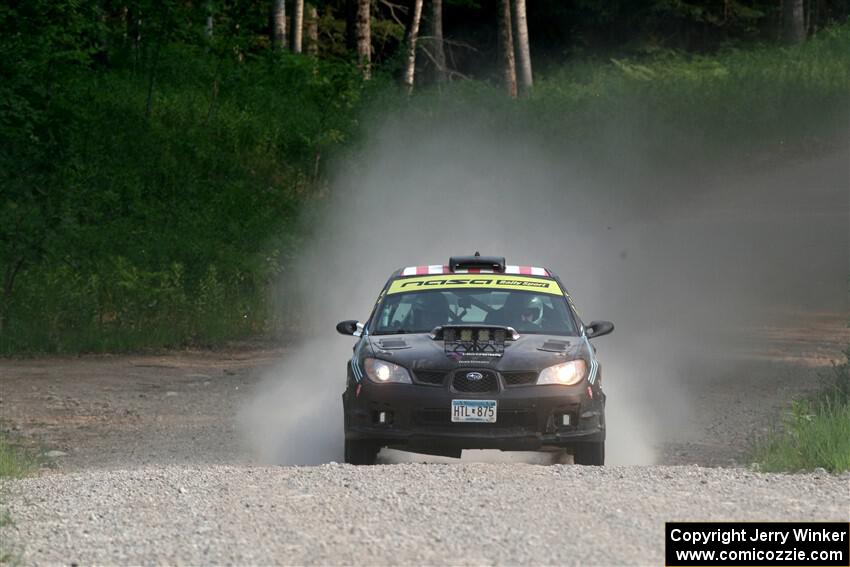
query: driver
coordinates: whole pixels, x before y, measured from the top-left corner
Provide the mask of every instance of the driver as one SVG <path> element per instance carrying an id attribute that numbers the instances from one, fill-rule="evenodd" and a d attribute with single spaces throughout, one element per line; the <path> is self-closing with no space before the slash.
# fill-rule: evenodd
<path id="1" fill-rule="evenodd" d="M 521 311 L 520 316 L 520 321 L 517 326 L 517 330 L 522 331 L 538 331 L 542 329 L 540 322 L 542 315 L 542 306 L 538 297 L 532 297 Z"/>
<path id="2" fill-rule="evenodd" d="M 449 314 L 450 314 L 448 301 L 442 292 L 432 291 L 419 294 L 413 306 L 413 320 L 414 326 L 417 331 L 430 331 L 435 327 L 447 324 L 449 320 Z"/>
<path id="3" fill-rule="evenodd" d="M 525 309 L 524 309 L 521 315 L 521 321 L 528 323 L 534 323 L 539 317 L 539 310 L 534 307 L 530 307 Z"/>
<path id="4" fill-rule="evenodd" d="M 538 331 L 542 328 L 540 322 L 542 315 L 542 306 L 540 298 L 523 293 L 511 293 L 507 298 L 502 308 L 492 312 L 486 317 L 485 322 L 489 324 L 505 325 L 514 327 L 519 331 Z"/>

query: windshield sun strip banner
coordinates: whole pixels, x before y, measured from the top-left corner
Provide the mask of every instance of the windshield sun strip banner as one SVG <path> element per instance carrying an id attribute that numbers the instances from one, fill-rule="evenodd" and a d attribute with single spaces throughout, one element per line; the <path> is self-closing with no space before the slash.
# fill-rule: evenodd
<path id="1" fill-rule="evenodd" d="M 431 289 L 490 289 L 528 291 L 556 295 L 564 295 L 556 280 L 542 278 L 504 275 L 487 275 L 479 274 L 466 276 L 460 275 L 438 275 L 402 278 L 394 280 L 390 285 L 387 291 L 387 295 L 409 292 L 423 291 Z"/>

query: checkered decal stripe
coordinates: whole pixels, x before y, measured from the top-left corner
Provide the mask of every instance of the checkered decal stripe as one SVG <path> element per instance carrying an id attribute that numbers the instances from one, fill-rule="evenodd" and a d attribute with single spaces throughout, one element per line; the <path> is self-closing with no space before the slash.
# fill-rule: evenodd
<path id="1" fill-rule="evenodd" d="M 404 268 L 401 273 L 402 276 L 433 275 L 449 274 L 453 273 L 458 274 L 489 274 L 496 273 L 492 270 L 480 269 L 457 270 L 452 273 L 447 265 L 427 265 L 425 266 L 413 266 Z M 506 265 L 504 273 L 512 275 L 523 275 L 548 277 L 550 275 L 546 269 L 538 267 L 511 265 Z"/>

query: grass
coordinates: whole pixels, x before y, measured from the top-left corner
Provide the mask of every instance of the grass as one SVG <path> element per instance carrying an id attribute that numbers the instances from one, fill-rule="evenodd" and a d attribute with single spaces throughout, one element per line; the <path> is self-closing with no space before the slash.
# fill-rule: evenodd
<path id="1" fill-rule="evenodd" d="M 833 473 L 850 472 L 850 346 L 845 351 L 847 362 L 834 366 L 831 375 L 825 377 L 825 387 L 815 398 L 794 401 L 791 410 L 780 425 L 765 438 L 758 442 L 753 457 L 760 470 L 775 472 L 789 472 L 804 471 L 822 468 Z"/>
<path id="2" fill-rule="evenodd" d="M 14 445 L 4 436 L 0 434 L 0 479 L 9 479 L 20 478 L 29 474 L 36 468 L 35 460 L 23 450 Z"/>
<path id="3" fill-rule="evenodd" d="M 2 484 L 5 480 L 24 477 L 35 470 L 36 464 L 33 458 L 24 451 L 10 443 L 6 437 L 0 434 L 0 496 L 2 496 L 6 489 Z M 17 554 L 8 548 L 7 538 L 1 538 L 0 543 L 0 564 L 16 564 L 18 558 Z M 12 519 L 7 510 L 0 509 L 0 529 L 12 524 Z"/>

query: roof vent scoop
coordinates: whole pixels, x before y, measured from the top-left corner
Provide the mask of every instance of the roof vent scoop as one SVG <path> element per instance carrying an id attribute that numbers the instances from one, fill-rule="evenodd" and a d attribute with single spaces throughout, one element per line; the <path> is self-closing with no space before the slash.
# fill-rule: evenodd
<path id="1" fill-rule="evenodd" d="M 477 251 L 474 256 L 454 256 L 449 259 L 449 269 L 453 272 L 457 270 L 472 269 L 480 269 L 491 270 L 495 272 L 505 272 L 505 258 L 493 256 L 481 256 Z"/>

